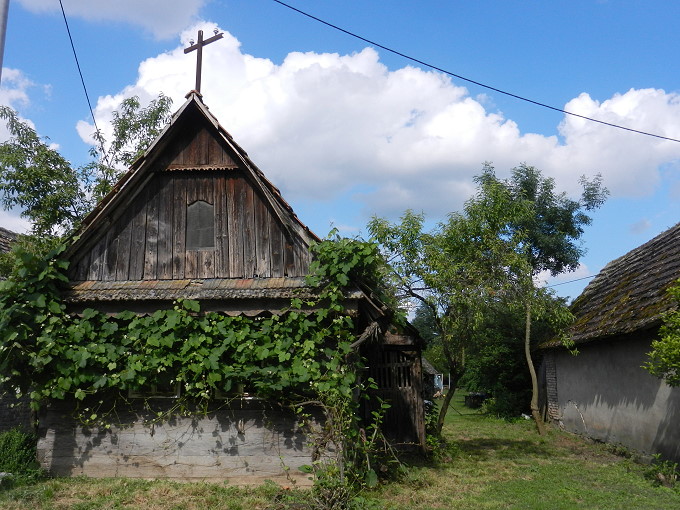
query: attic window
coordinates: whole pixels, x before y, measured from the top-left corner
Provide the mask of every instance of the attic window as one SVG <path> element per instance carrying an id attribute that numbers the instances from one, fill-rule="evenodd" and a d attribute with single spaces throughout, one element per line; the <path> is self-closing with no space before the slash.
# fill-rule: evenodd
<path id="1" fill-rule="evenodd" d="M 214 226 L 214 206 L 204 201 L 198 201 L 191 203 L 187 208 L 186 233 L 186 250 L 209 250 L 214 249 L 215 245 Z"/>

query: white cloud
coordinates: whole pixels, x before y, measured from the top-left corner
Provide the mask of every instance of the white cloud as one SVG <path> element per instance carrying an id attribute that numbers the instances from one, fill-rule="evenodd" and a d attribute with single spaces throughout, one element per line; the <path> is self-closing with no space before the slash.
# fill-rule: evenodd
<path id="1" fill-rule="evenodd" d="M 67 17 L 75 16 L 87 20 L 102 22 L 107 21 L 121 22 L 139 26 L 152 33 L 155 37 L 162 38 L 171 37 L 195 20 L 200 9 L 209 0 L 63 0 L 64 7 Z M 36 13 L 55 12 L 60 10 L 58 2 L 51 0 L 19 0 L 20 4 L 29 11 Z"/>
<path id="2" fill-rule="evenodd" d="M 28 94 L 28 90 L 35 85 L 32 81 L 25 76 L 21 70 L 10 68 L 2 68 L 2 81 L 0 85 L 0 104 L 15 108 L 20 105 L 26 105 L 30 102 Z"/>
<path id="3" fill-rule="evenodd" d="M 578 194 L 578 176 L 601 172 L 613 196 L 634 196 L 651 193 L 659 180 L 659 166 L 680 159 L 680 144 L 625 132 L 567 116 L 559 126 L 563 141 L 554 136 L 523 134 L 517 124 L 485 106 L 487 98 L 472 98 L 467 91 L 441 74 L 410 67 L 389 71 L 372 48 L 350 55 L 306 53 L 290 53 L 281 64 L 242 53 L 237 39 L 225 32 L 225 38 L 204 49 L 203 91 L 205 103 L 263 170 L 292 200 L 307 196 L 322 201 L 350 191 L 369 213 L 395 214 L 409 207 L 438 215 L 458 209 L 473 190 L 472 176 L 478 174 L 484 161 L 492 161 L 501 176 L 523 161 L 535 166 L 556 179 L 559 187 Z M 583 94 L 566 104 L 566 110 L 680 139 L 680 96 L 660 90 L 629 90 L 600 103 Z M 210 33 L 215 24 L 204 22 L 183 32 L 181 47 L 140 63 L 138 81 L 116 95 L 99 98 L 97 116 L 105 121 L 123 98 L 135 94 L 147 101 L 163 90 L 179 106 L 194 83 L 195 57 L 182 52 L 198 27 Z M 78 128 L 82 136 L 92 128 L 82 122 Z"/>
<path id="4" fill-rule="evenodd" d="M 629 227 L 631 233 L 636 234 L 641 234 L 645 232 L 651 228 L 652 224 L 650 220 L 645 218 L 640 220 Z"/>
<path id="5" fill-rule="evenodd" d="M 601 125 L 568 115 L 560 125 L 560 131 L 565 139 L 564 146 L 556 152 L 565 164 L 554 163 L 560 175 L 567 175 L 571 172 L 570 168 L 583 168 L 588 166 L 601 172 L 613 195 L 620 196 L 644 196 L 653 192 L 660 179 L 659 167 L 678 160 L 680 156 L 680 143 L 645 136 Z M 586 92 L 566 104 L 566 110 L 607 122 L 680 140 L 680 95 L 657 89 L 632 89 L 623 94 L 618 94 L 602 102 L 594 101 Z"/>
<path id="6" fill-rule="evenodd" d="M 2 81 L 0 85 L 0 105 L 7 106 L 16 109 L 22 106 L 26 106 L 30 104 L 30 99 L 28 93 L 29 89 L 36 85 L 24 75 L 21 70 L 9 68 L 2 68 Z M 5 121 L 0 121 L 0 142 L 6 141 L 9 137 L 9 133 Z M 32 127 L 35 127 L 30 120 L 21 118 Z"/>
<path id="7" fill-rule="evenodd" d="M 0 226 L 16 233 L 28 233 L 31 227 L 30 222 L 18 215 L 16 211 L 8 211 L 0 209 Z"/>

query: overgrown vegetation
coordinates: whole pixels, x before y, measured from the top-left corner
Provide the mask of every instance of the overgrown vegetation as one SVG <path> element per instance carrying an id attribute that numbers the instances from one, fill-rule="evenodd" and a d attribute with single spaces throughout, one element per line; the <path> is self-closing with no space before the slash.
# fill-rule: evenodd
<path id="1" fill-rule="evenodd" d="M 0 473 L 5 473 L 4 477 L 0 479 L 0 487 L 5 487 L 25 484 L 41 478 L 42 473 L 36 459 L 36 442 L 37 438 L 32 434 L 28 433 L 17 428 L 1 433 L 0 434 Z"/>
<path id="2" fill-rule="evenodd" d="M 653 459 L 645 473 L 646 478 L 652 480 L 655 485 L 673 488 L 678 485 L 678 479 L 680 476 L 680 466 L 675 462 L 662 458 L 660 454 L 655 454 Z"/>
<path id="3" fill-rule="evenodd" d="M 331 444 L 336 454 L 330 464 L 320 455 L 314 468 L 321 481 L 317 491 L 336 483 L 332 491 L 326 489 L 330 508 L 339 508 L 333 498 L 350 501 L 360 487 L 377 483 L 376 457 L 384 447 L 379 429 L 380 412 L 375 414 L 373 423 L 359 423 L 355 396 L 372 383 L 357 379 L 359 359 L 352 349 L 357 327 L 344 306 L 345 290 L 361 281 L 379 292 L 383 261 L 374 243 L 336 238 L 313 246 L 314 259 L 308 283 L 314 290 L 314 297 L 294 298 L 281 314 L 264 317 L 229 316 L 213 312 L 201 312 L 198 301 L 177 301 L 173 307 L 146 315 L 124 312 L 111 316 L 90 308 L 77 315 L 69 314 L 61 297 L 60 283 L 65 282 L 66 262 L 59 259 L 60 249 L 46 259 L 20 249 L 14 272 L 0 286 L 0 385 L 12 392 L 29 395 L 34 409 L 46 401 L 69 399 L 79 403 L 75 411 L 83 424 L 108 426 L 117 409 L 110 404 L 124 400 L 129 391 L 147 393 L 152 386 L 163 384 L 181 391 L 174 403 L 171 413 L 190 414 L 205 409 L 217 392 L 227 394 L 242 386 L 255 396 L 274 399 L 304 414 L 311 405 L 324 411 L 321 451 Z"/>
<path id="4" fill-rule="evenodd" d="M 465 371 L 459 382 L 460 387 L 471 392 L 483 393 L 490 397 L 485 400 L 485 410 L 496 416 L 514 418 L 530 412 L 531 382 L 523 349 L 525 321 L 523 310 L 509 307 L 501 302 L 491 303 L 481 320 L 479 331 L 479 342 L 467 350 Z M 429 309 L 419 305 L 412 322 L 427 342 L 427 347 L 423 355 L 440 370 L 446 374 L 446 361 L 443 357 Z M 554 324 L 543 318 L 534 321 L 531 340 L 532 348 L 545 341 L 553 338 L 561 333 Z M 560 307 L 566 306 L 562 298 L 554 297 Z"/>

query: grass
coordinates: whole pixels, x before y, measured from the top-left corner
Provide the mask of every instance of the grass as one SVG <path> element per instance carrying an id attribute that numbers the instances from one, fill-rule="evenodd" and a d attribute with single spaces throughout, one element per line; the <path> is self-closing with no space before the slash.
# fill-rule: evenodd
<path id="1" fill-rule="evenodd" d="M 413 461 L 399 481 L 385 484 L 376 490 L 363 494 L 366 506 L 396 510 L 467 509 L 658 509 L 680 508 L 680 490 L 654 486 L 644 476 L 646 467 L 616 453 L 613 448 L 592 442 L 555 430 L 543 437 L 537 435 L 531 422 L 522 420 L 511 424 L 464 408 L 459 397 L 447 418 L 444 434 L 449 440 L 436 461 Z M 290 503 L 305 498 L 299 491 L 283 490 L 271 483 L 255 488 L 232 487 L 227 485 L 183 483 L 121 479 L 95 479 L 74 478 L 48 480 L 0 492 L 0 509 L 16 510 L 29 508 L 33 510 L 62 509 L 84 510 L 115 509 L 181 510 L 202 509 L 230 510 L 304 508 Z"/>

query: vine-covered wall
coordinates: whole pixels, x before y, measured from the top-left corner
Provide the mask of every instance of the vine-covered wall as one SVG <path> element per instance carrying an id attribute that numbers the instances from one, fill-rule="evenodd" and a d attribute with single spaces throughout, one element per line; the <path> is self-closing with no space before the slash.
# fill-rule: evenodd
<path id="1" fill-rule="evenodd" d="M 263 416 L 260 427 L 254 415 L 238 415 L 232 404 L 211 408 L 219 397 L 233 403 L 243 402 L 243 394 L 277 403 L 280 408 L 294 411 L 303 424 L 313 427 L 307 419 L 310 407 L 323 410 L 325 426 L 315 432 L 323 438 L 318 449 L 333 449 L 339 462 L 366 463 L 370 458 L 363 450 L 359 428 L 371 425 L 359 419 L 357 398 L 372 381 L 360 379 L 361 359 L 351 347 L 359 332 L 355 319 L 345 309 L 345 292 L 359 282 L 380 293 L 383 263 L 374 244 L 345 238 L 316 244 L 308 285 L 316 292 L 316 299 L 293 298 L 287 307 L 259 317 L 229 316 L 214 312 L 203 312 L 197 301 L 177 301 L 174 306 L 145 316 L 126 311 L 111 316 L 90 308 L 77 315 L 69 313 L 61 296 L 60 285 L 66 281 L 67 264 L 56 255 L 44 261 L 24 252 L 14 273 L 2 286 L 0 298 L 0 370 L 4 387 L 29 396 L 34 409 L 41 409 L 42 457 L 47 467 L 58 457 L 56 472 L 64 469 L 63 459 L 68 457 L 71 470 L 92 461 L 95 450 L 118 466 L 140 462 L 128 449 L 153 447 L 150 453 L 183 465 L 183 436 L 216 442 L 197 456 L 219 457 L 234 451 L 224 447 L 224 436 L 236 446 L 242 426 L 256 431 L 257 444 L 272 455 L 267 462 L 281 464 L 282 452 L 302 452 L 309 462 L 309 450 L 299 450 L 292 434 L 302 426 L 281 415 L 269 423 Z M 175 446 L 153 439 L 156 430 L 173 426 Z M 287 423 L 287 432 L 280 436 L 281 423 Z M 156 397 L 170 397 L 160 407 Z M 72 439 L 58 442 L 56 433 Z M 139 444 L 124 437 L 145 438 Z M 75 422 L 62 418 L 65 411 Z M 131 396 L 141 397 L 130 404 Z"/>

